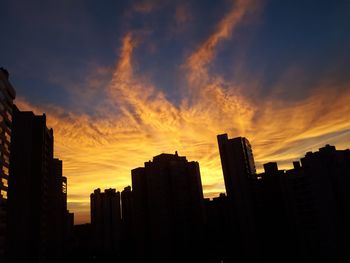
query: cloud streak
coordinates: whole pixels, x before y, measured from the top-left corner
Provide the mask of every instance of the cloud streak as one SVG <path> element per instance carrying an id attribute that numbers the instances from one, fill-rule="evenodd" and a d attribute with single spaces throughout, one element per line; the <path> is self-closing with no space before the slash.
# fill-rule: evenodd
<path id="1" fill-rule="evenodd" d="M 189 70 L 189 74 L 188 78 L 190 83 L 193 85 L 198 85 L 202 81 L 208 81 L 208 76 L 207 67 L 214 58 L 216 48 L 219 43 L 231 37 L 233 32 L 243 19 L 250 9 L 254 8 L 255 2 L 250 0 L 238 0 L 236 1 L 232 1 L 234 6 L 223 18 L 218 24 L 216 31 L 209 36 L 199 47 L 194 53 L 190 55 L 187 62 L 187 66 Z"/>

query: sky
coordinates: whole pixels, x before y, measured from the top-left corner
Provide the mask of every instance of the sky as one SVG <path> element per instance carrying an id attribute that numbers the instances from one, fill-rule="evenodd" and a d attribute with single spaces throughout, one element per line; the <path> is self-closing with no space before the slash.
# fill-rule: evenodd
<path id="1" fill-rule="evenodd" d="M 336 145 L 337 149 L 350 148 L 350 1 L 299 0 L 140 0 L 136 1 L 48 0 L 2 0 L 0 11 L 0 64 L 10 72 L 10 80 L 17 92 L 16 104 L 22 110 L 30 110 L 47 116 L 47 125 L 54 129 L 55 143 L 54 156 L 63 160 L 63 173 L 68 179 L 68 207 L 75 215 L 75 224 L 89 222 L 90 196 L 94 189 L 116 188 L 120 191 L 131 183 L 130 171 L 161 153 L 178 153 L 189 161 L 199 161 L 205 197 L 213 197 L 225 191 L 216 138 L 218 134 L 227 133 L 231 137 L 245 136 L 251 142 L 258 171 L 262 171 L 262 163 L 277 161 L 281 169 L 289 169 L 293 161 L 300 159 L 308 151 L 315 151 L 326 144 Z"/>

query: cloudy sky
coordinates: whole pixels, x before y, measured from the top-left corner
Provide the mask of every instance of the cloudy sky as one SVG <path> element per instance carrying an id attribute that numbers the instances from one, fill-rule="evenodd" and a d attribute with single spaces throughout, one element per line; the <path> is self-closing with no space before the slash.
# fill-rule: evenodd
<path id="1" fill-rule="evenodd" d="M 16 104 L 23 110 L 31 110 L 38 114 L 47 113 L 48 126 L 54 128 L 55 142 L 55 156 L 64 161 L 64 175 L 68 177 L 69 209 L 76 214 L 75 223 L 89 222 L 89 195 L 96 188 L 114 187 L 120 190 L 131 184 L 130 171 L 163 152 L 180 154 L 199 162 L 205 196 L 211 197 L 225 191 L 216 140 L 216 134 L 228 133 L 230 137 L 246 136 L 252 144 L 258 170 L 267 161 L 277 161 L 281 168 L 288 169 L 292 161 L 300 158 L 308 151 L 314 151 L 327 143 L 336 145 L 338 149 L 350 148 L 350 1 L 240 0 L 145 0 L 137 1 L 47 0 L 38 1 L 2 0 L 0 12 L 0 65 L 8 69 L 11 81 L 17 92 Z"/>

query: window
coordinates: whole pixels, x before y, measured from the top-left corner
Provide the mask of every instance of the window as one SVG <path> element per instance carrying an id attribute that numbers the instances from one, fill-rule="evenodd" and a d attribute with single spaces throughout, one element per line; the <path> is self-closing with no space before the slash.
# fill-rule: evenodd
<path id="1" fill-rule="evenodd" d="M 5 163 L 9 164 L 9 156 L 5 154 L 4 156 L 3 154 L 3 156 Z"/>
<path id="2" fill-rule="evenodd" d="M 7 191 L 3 190 L 1 190 L 1 196 L 5 199 L 7 199 Z"/>
<path id="3" fill-rule="evenodd" d="M 9 169 L 7 167 L 3 166 L 3 170 L 4 174 L 8 176 L 9 174 Z"/>
<path id="4" fill-rule="evenodd" d="M 5 135 L 5 136 L 8 142 L 10 143 L 11 141 L 11 136 L 10 135 L 6 130 Z"/>
<path id="5" fill-rule="evenodd" d="M 9 121 L 12 122 L 12 115 L 7 111 L 6 110 L 6 115 Z"/>
<path id="6" fill-rule="evenodd" d="M 2 182 L 3 186 L 8 187 L 8 180 L 4 178 L 2 178 Z"/>
<path id="7" fill-rule="evenodd" d="M 9 147 L 7 143 L 5 143 L 4 145 L 4 149 L 5 148 L 8 153 L 9 151 Z"/>
<path id="8" fill-rule="evenodd" d="M 62 191 L 65 195 L 67 192 L 67 187 L 66 182 L 63 182 L 62 185 Z"/>

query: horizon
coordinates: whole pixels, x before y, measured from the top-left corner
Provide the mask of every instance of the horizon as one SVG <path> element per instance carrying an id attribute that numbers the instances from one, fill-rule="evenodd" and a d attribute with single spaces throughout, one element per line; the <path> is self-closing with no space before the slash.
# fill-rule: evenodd
<path id="1" fill-rule="evenodd" d="M 17 92 L 16 104 L 20 110 L 28 110 L 40 115 L 46 113 L 48 127 L 54 129 L 55 145 L 55 157 L 63 160 L 63 174 L 68 180 L 68 209 L 75 214 L 75 224 L 90 222 L 90 195 L 94 189 L 116 188 L 119 192 L 131 183 L 130 171 L 159 154 L 177 152 L 189 160 L 199 162 L 205 197 L 213 197 L 225 191 L 216 135 L 226 133 L 231 137 L 245 137 L 250 141 L 258 171 L 262 171 L 262 163 L 277 162 L 280 169 L 288 169 L 308 151 L 315 151 L 327 144 L 334 145 L 339 149 L 350 149 L 350 76 L 348 72 L 350 56 L 348 51 L 350 22 L 346 15 L 350 5 L 344 2 L 318 1 L 319 4 L 270 1 L 202 1 L 165 1 L 111 1 L 104 4 L 62 1 L 53 5 L 29 3 L 25 1 L 9 1 L 4 4 L 5 15 L 0 18 L 2 32 L 9 37 L 0 42 L 2 65 L 10 72 L 10 80 Z"/>

